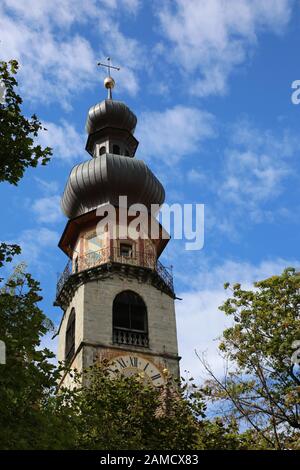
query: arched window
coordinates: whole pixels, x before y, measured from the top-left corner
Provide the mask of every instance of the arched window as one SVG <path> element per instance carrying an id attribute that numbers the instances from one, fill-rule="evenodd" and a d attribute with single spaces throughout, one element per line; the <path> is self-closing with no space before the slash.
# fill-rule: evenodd
<path id="1" fill-rule="evenodd" d="M 72 308 L 68 321 L 66 332 L 65 351 L 65 360 L 66 362 L 70 362 L 70 361 L 74 355 L 75 351 L 75 310 L 76 309 Z"/>
<path id="2" fill-rule="evenodd" d="M 101 146 L 100 148 L 99 155 L 102 155 L 106 153 L 106 147 L 105 146 Z"/>
<path id="3" fill-rule="evenodd" d="M 118 155 L 120 155 L 120 147 L 118 145 L 114 144 L 113 147 L 113 154 Z"/>
<path id="4" fill-rule="evenodd" d="M 142 298 L 136 293 L 132 291 L 123 291 L 115 297 L 113 304 L 113 338 L 115 343 L 143 346 L 148 346 L 148 335 L 147 312 L 146 306 Z"/>

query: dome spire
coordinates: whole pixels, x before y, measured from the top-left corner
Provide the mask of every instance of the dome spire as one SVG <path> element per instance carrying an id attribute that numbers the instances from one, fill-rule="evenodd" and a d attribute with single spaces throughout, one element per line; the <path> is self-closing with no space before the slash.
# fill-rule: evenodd
<path id="1" fill-rule="evenodd" d="M 120 70 L 120 67 L 112 66 L 110 60 L 111 62 L 111 58 L 109 57 L 107 57 L 107 64 L 105 64 L 100 62 L 96 65 L 100 66 L 107 67 L 108 71 L 108 75 L 104 80 L 104 85 L 106 89 L 107 87 L 108 93 L 108 99 L 111 100 L 112 100 L 112 89 L 114 88 L 115 84 L 115 82 L 110 73 L 111 69 Z"/>

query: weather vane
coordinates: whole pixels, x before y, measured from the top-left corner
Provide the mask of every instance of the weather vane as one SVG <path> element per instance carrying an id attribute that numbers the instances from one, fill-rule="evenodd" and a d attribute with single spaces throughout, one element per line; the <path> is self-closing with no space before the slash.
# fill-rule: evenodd
<path id="1" fill-rule="evenodd" d="M 112 100 L 112 89 L 114 88 L 115 84 L 115 82 L 110 73 L 111 69 L 120 70 L 120 67 L 112 66 L 110 60 L 111 62 L 111 58 L 109 57 L 107 57 L 107 62 L 109 63 L 105 64 L 100 62 L 96 65 L 106 67 L 108 70 L 108 75 L 104 80 L 104 85 L 106 89 L 107 87 L 108 93 L 108 99 Z"/>

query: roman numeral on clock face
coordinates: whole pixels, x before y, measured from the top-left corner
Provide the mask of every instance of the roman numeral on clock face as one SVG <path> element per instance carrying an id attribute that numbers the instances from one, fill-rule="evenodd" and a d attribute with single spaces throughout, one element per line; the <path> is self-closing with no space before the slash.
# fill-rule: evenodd
<path id="1" fill-rule="evenodd" d="M 156 374 L 152 376 L 151 377 L 151 378 L 153 381 L 158 379 L 161 378 L 161 374 L 157 373 L 159 374 Z"/>
<path id="2" fill-rule="evenodd" d="M 119 356 L 114 359 L 113 363 L 120 373 L 126 376 L 130 376 L 134 373 L 140 372 L 144 377 L 145 375 L 145 380 L 151 380 L 154 386 L 164 384 L 164 379 L 162 373 L 160 373 L 155 364 L 143 357 L 139 357 L 137 354 L 132 351 L 131 354 L 133 355 L 128 354 L 123 356 Z M 132 370 L 131 368 L 136 369 Z"/>
<path id="3" fill-rule="evenodd" d="M 127 365 L 123 358 L 118 359 L 117 361 L 122 368 L 126 368 L 127 366 Z"/>
<path id="4" fill-rule="evenodd" d="M 135 357 L 130 356 L 130 360 L 131 366 L 136 367 L 137 369 L 138 365 L 138 359 L 139 358 Z"/>

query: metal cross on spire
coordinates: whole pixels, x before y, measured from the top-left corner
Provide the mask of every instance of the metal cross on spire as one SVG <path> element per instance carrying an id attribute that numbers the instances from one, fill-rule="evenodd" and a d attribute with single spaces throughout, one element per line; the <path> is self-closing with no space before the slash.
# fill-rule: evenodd
<path id="1" fill-rule="evenodd" d="M 113 89 L 115 85 L 115 81 L 114 80 L 111 76 L 110 71 L 111 73 L 111 69 L 120 70 L 120 67 L 112 66 L 111 63 L 111 58 L 109 57 L 107 57 L 107 64 L 105 64 L 100 62 L 96 65 L 106 67 L 108 70 L 108 78 L 107 76 L 104 80 L 104 85 L 108 90 L 108 99 L 112 99 L 112 89 Z"/>

